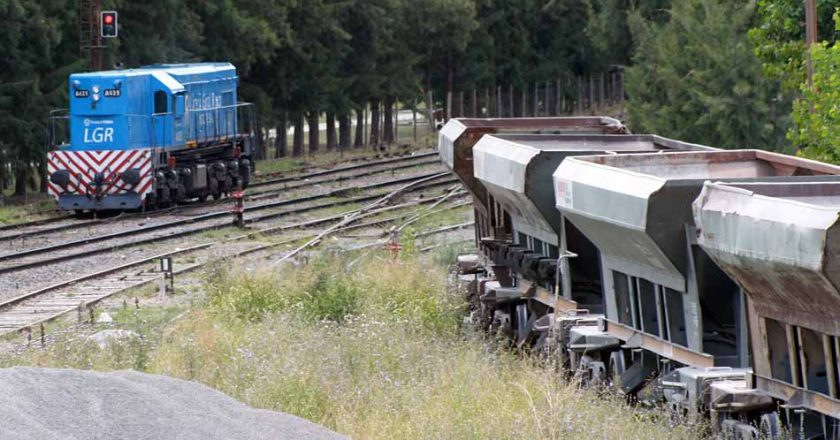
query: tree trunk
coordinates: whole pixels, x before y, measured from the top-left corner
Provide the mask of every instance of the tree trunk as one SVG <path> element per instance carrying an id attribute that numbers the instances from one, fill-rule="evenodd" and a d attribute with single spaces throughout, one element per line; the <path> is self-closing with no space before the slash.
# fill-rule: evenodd
<path id="1" fill-rule="evenodd" d="M 355 112 L 356 116 L 356 124 L 353 148 L 362 148 L 364 145 L 364 126 L 365 122 L 364 117 L 364 112 L 362 108 L 358 108 Z"/>
<path id="2" fill-rule="evenodd" d="M 26 165 L 19 163 L 15 168 L 15 182 L 14 197 L 23 197 L 26 195 L 27 183 L 27 173 L 25 169 Z"/>
<path id="3" fill-rule="evenodd" d="M 275 157 L 279 158 L 287 156 L 287 134 L 288 116 L 286 112 L 282 111 L 279 116 L 277 125 L 275 129 L 276 135 L 274 149 L 275 147 Z"/>
<path id="4" fill-rule="evenodd" d="M 377 99 L 375 99 L 370 102 L 371 109 L 370 136 L 370 145 L 374 150 L 378 150 L 380 142 L 380 101 Z"/>
<path id="5" fill-rule="evenodd" d="M 341 150 L 346 150 L 350 148 L 351 144 L 351 117 L 349 113 L 345 113 L 338 116 L 339 131 L 338 134 L 338 148 Z"/>
<path id="6" fill-rule="evenodd" d="M 454 69 L 452 53 L 450 51 L 447 55 L 447 91 L 450 97 L 450 104 L 451 102 L 451 98 L 454 91 Z M 446 116 L 451 116 L 450 114 Z"/>
<path id="7" fill-rule="evenodd" d="M 304 144 L 304 114 L 300 111 L 295 111 L 293 115 L 294 130 L 293 139 L 292 156 L 297 157 L 301 156 L 303 154 Z"/>
<path id="8" fill-rule="evenodd" d="M 386 144 L 391 145 L 395 142 L 394 133 L 394 126 L 393 121 L 394 111 L 394 101 L 395 101 L 393 97 L 386 97 L 384 105 L 385 112 L 384 119 L 384 139 Z"/>
<path id="9" fill-rule="evenodd" d="M 309 154 L 315 154 L 319 149 L 319 141 L 320 143 L 319 134 L 320 133 L 319 126 L 319 112 L 309 112 L 307 118 L 308 122 L 309 134 Z"/>
<path id="10" fill-rule="evenodd" d="M 335 150 L 337 146 L 336 120 L 335 113 L 331 112 L 327 112 L 326 117 L 326 147 L 327 151 Z"/>

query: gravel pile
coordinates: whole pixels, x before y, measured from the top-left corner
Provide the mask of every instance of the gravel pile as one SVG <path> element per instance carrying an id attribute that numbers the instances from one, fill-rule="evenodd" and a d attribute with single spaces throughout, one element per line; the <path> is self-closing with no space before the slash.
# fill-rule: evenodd
<path id="1" fill-rule="evenodd" d="M 200 384 L 168 377 L 127 371 L 105 373 L 66 369 L 16 368 L 0 369 L 0 439 L 264 439 L 342 439 L 346 438 L 327 429 L 298 417 L 278 412 L 254 409 L 222 393 Z"/>

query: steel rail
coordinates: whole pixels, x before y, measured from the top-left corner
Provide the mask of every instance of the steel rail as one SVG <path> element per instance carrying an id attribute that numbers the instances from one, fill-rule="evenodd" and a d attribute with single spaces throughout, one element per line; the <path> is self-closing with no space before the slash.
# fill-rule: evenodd
<path id="1" fill-rule="evenodd" d="M 45 265 L 141 245 L 172 239 L 229 226 L 226 222 L 225 224 L 216 224 L 189 229 L 161 236 L 155 236 L 133 241 L 67 254 L 1 267 L 0 274 L 14 272 L 37 266 Z M 133 230 L 128 233 L 121 232 L 64 243 L 43 248 L 28 250 L 20 253 L 3 255 L 0 260 L 5 261 L 13 258 L 21 258 L 118 238 L 122 238 L 144 232 L 152 232 L 203 220 L 212 219 L 222 216 L 229 217 L 230 212 L 216 213 L 211 217 L 200 219 L 186 219 L 161 225 L 153 225 Z M 245 219 L 245 224 L 251 224 L 270 219 L 331 207 L 372 200 L 382 195 L 375 194 L 348 198 L 344 200 L 327 202 L 322 204 L 283 211 Z M 300 199 L 279 202 L 272 207 L 294 204 L 304 201 L 309 201 L 327 197 L 335 196 L 334 191 L 317 196 L 307 196 Z M 449 178 L 444 180 L 423 185 L 421 189 L 451 184 L 455 182 L 454 178 Z M 399 179 L 395 181 L 374 184 L 362 189 L 371 189 L 396 184 L 407 179 Z M 441 173 L 432 175 L 437 179 L 444 177 L 449 173 Z"/>
<path id="2" fill-rule="evenodd" d="M 280 232 L 316 226 L 329 222 L 342 219 L 349 213 L 355 212 L 357 210 L 351 210 L 341 213 L 288 225 L 276 226 L 253 231 L 233 237 L 200 244 L 186 248 L 159 254 L 75 278 L 52 285 L 0 302 L 0 310 L 14 305 L 37 296 L 88 280 L 100 277 L 152 262 L 161 258 L 178 255 L 208 248 L 215 245 L 247 239 L 252 239 L 258 236 L 273 235 Z M 377 210 L 375 214 L 406 207 L 434 203 L 446 196 L 437 197 L 390 206 Z M 295 242 L 307 237 L 296 237 L 288 240 L 260 245 L 252 250 L 241 251 L 245 253 L 267 249 Z M 355 229 L 370 226 L 370 224 L 347 225 L 343 230 Z M 416 186 L 411 192 L 424 189 Z M 240 253 L 235 253 L 234 256 L 240 256 Z M 400 217 L 394 217 L 395 221 Z"/>
<path id="3" fill-rule="evenodd" d="M 343 173 L 349 171 L 399 163 L 404 164 L 384 168 L 368 169 L 364 172 L 345 176 L 340 176 L 327 181 L 332 182 L 340 182 L 398 170 L 439 163 L 437 159 L 421 160 L 434 155 L 436 153 L 425 153 L 412 156 L 403 156 L 396 158 L 309 173 L 292 175 L 279 179 L 252 183 L 249 188 L 268 186 L 288 182 Z M 105 223 L 119 219 L 120 216 L 112 218 L 83 221 L 41 229 L 0 236 L 0 242 L 11 241 L 44 234 L 81 228 Z M 279 194 L 292 189 L 301 188 L 322 182 L 322 180 L 302 182 L 297 185 L 274 189 L 251 192 L 247 195 L 249 200 L 255 200 L 268 195 Z M 0 227 L 0 231 L 21 228 L 33 227 L 72 219 L 74 215 L 68 215 L 60 217 Z M 122 219 L 127 218 L 146 215 L 160 215 L 170 213 L 172 209 L 163 209 L 155 211 L 130 213 Z M 228 198 L 194 205 L 182 205 L 183 208 L 199 208 L 231 202 Z"/>
<path id="4" fill-rule="evenodd" d="M 7 309 L 17 306 L 53 291 L 62 289 L 73 284 L 105 276 L 138 266 L 150 263 L 161 258 L 183 254 L 207 248 L 227 242 L 250 238 L 256 235 L 276 232 L 278 228 L 274 227 L 226 239 L 202 244 L 187 248 L 160 254 L 56 284 L 4 301 L 0 303 L 0 316 Z M 176 270 L 175 274 L 186 273 L 200 268 L 217 261 L 234 258 L 288 244 L 305 239 L 305 237 L 294 237 L 282 241 L 260 245 L 217 258 L 212 258 L 202 263 L 198 263 Z M 40 326 L 43 338 L 44 329 L 43 324 L 61 317 L 78 308 L 74 306 L 55 312 L 44 318 L 36 320 L 4 332 L 0 328 L 0 334 L 8 334 L 29 330 L 30 334 L 33 327 Z M 366 212 L 365 215 L 373 215 L 397 209 L 424 204 L 436 203 L 449 196 L 440 196 L 432 198 L 379 208 Z M 132 283 L 80 305 L 90 307 L 110 297 L 124 292 L 128 290 L 152 283 L 154 279 L 146 280 Z M 347 215 L 360 210 L 352 210 L 347 212 L 318 219 L 285 226 L 284 229 L 300 228 L 325 223 Z M 365 224 L 349 225 L 342 226 L 341 230 L 355 229 L 369 226 Z M 424 231 L 421 235 L 431 235 L 442 232 L 443 227 L 436 230 Z M 417 186 L 405 192 L 414 192 L 422 188 Z"/>
<path id="5" fill-rule="evenodd" d="M 339 168 L 348 169 L 360 168 L 365 166 L 365 164 L 378 163 L 388 163 L 388 161 L 398 161 L 403 158 L 410 157 L 437 156 L 437 151 L 421 152 L 429 148 L 424 149 L 412 150 L 399 154 L 385 155 L 383 159 L 379 159 L 375 156 L 369 156 L 350 158 L 346 160 L 329 163 L 319 164 L 310 164 L 294 169 L 287 171 L 282 171 L 270 172 L 256 176 L 260 179 L 274 177 L 282 179 L 289 177 L 292 181 L 298 174 L 311 173 L 315 174 Z M 325 170 L 315 171 L 306 171 L 315 168 L 329 168 Z M 348 163 L 353 164 L 340 167 L 336 166 L 342 163 Z M 355 164 L 358 162 L 363 162 L 360 164 Z"/>
<path id="6" fill-rule="evenodd" d="M 43 219 L 26 222 L 17 223 L 6 225 L 0 225 L 0 232 L 25 227 L 30 227 L 53 223 L 60 221 L 70 220 L 74 218 L 74 215 L 70 214 L 65 214 L 58 216 L 54 217 L 50 217 Z"/>
<path id="7" fill-rule="evenodd" d="M 418 159 L 435 158 L 439 164 L 438 153 L 434 152 L 427 152 L 414 155 L 396 157 L 382 160 L 365 162 L 352 165 L 305 173 L 288 175 L 274 179 L 265 180 L 261 179 L 252 183 L 249 187 L 256 187 L 288 182 L 298 180 L 324 176 L 376 166 L 403 162 Z"/>
<path id="8" fill-rule="evenodd" d="M 0 256 L 0 262 L 53 251 L 104 241 L 165 229 L 222 217 L 230 217 L 230 210 L 225 210 L 202 214 L 196 216 L 138 228 L 74 240 L 41 247 L 28 249 Z M 246 211 L 257 211 L 297 204 L 329 197 L 338 197 L 348 193 L 348 189 L 343 188 L 322 193 L 246 207 Z M 358 187 L 359 190 L 368 190 L 414 180 L 417 177 L 405 177 L 386 182 L 379 182 Z M 419 177 L 425 177 L 439 173 L 431 173 Z"/>

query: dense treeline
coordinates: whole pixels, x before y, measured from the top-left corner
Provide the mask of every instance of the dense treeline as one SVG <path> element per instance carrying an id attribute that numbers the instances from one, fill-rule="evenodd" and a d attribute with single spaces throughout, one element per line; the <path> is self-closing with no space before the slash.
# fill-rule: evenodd
<path id="1" fill-rule="evenodd" d="M 440 109 L 448 92 L 498 89 L 526 91 L 535 84 L 626 69 L 629 119 L 635 132 L 652 132 L 725 147 L 782 148 L 793 101 L 801 96 L 802 20 L 801 1 L 672 0 L 305 0 L 103 0 L 103 8 L 120 11 L 120 38 L 108 42 L 104 65 L 132 67 L 150 63 L 196 61 L 230 61 L 240 70 L 242 99 L 256 103 L 263 128 L 295 127 L 290 154 L 302 154 L 305 147 L 349 148 L 392 141 L 393 110 L 427 100 L 430 91 Z M 17 195 L 35 182 L 47 144 L 47 116 L 50 110 L 67 106 L 66 75 L 87 69 L 87 61 L 79 49 L 78 0 L 0 0 L 0 187 L 13 183 Z M 833 43 L 833 1 L 820 0 L 821 36 Z M 370 110 L 370 133 L 350 129 Z M 281 135 L 272 147 L 278 155 L 286 154 L 286 137 Z M 318 123 L 326 120 L 326 142 L 319 138 Z M 303 128 L 307 124 L 313 128 L 305 141 Z"/>

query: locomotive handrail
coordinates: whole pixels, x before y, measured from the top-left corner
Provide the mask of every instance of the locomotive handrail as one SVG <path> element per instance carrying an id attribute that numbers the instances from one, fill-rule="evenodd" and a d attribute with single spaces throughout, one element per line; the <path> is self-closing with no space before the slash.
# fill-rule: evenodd
<path id="1" fill-rule="evenodd" d="M 49 130 L 49 137 L 48 141 L 50 149 L 54 150 L 58 147 L 69 144 L 69 128 L 66 124 L 64 127 L 65 134 L 64 139 L 68 141 L 68 143 L 56 144 L 57 135 L 56 137 L 56 131 L 57 121 L 69 121 L 69 108 L 60 108 L 58 109 L 54 109 L 49 112 L 48 120 Z"/>

